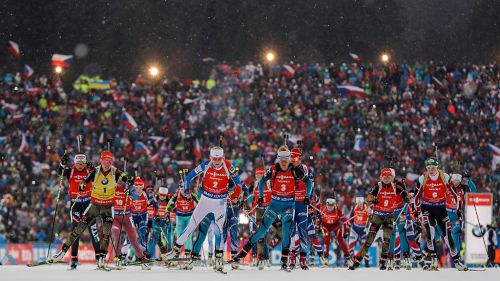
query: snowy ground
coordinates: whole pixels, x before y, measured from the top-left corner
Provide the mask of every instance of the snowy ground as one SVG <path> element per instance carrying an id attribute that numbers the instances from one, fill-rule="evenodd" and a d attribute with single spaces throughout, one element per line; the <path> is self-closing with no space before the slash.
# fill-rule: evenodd
<path id="1" fill-rule="evenodd" d="M 390 272 L 380 271 L 374 268 L 366 269 L 361 268 L 353 272 L 346 269 L 324 268 L 313 268 L 308 271 L 296 270 L 290 273 L 279 271 L 277 266 L 260 271 L 254 268 L 244 266 L 239 270 L 232 270 L 227 266 L 228 275 L 223 275 L 205 267 L 196 268 L 191 271 L 171 270 L 154 266 L 151 271 L 141 271 L 139 267 L 129 267 L 125 270 L 106 272 L 94 270 L 95 265 L 84 265 L 79 267 L 77 271 L 67 271 L 66 265 L 54 265 L 31 268 L 20 266 L 0 266 L 0 281 L 20 280 L 81 281 L 113 280 L 124 281 L 134 280 L 149 281 L 161 280 L 196 281 L 234 280 L 243 281 L 266 281 L 270 280 L 275 281 L 285 281 L 325 280 L 358 281 L 362 280 L 405 281 L 427 281 L 438 280 L 469 281 L 498 280 L 500 269 L 489 269 L 481 272 L 477 271 L 459 272 L 454 269 L 443 269 L 438 272 L 425 272 L 420 269 L 414 269 L 410 271 L 403 270 Z"/>

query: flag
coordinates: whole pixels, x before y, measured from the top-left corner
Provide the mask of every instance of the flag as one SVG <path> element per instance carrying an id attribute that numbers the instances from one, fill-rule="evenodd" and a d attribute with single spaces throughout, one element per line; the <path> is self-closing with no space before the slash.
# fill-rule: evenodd
<path id="1" fill-rule="evenodd" d="M 151 151 L 143 142 L 137 141 L 135 143 L 135 148 L 134 148 L 136 155 L 141 156 L 139 155 L 145 154 L 149 157 L 151 155 Z"/>
<path id="2" fill-rule="evenodd" d="M 18 107 L 16 104 L 7 103 L 3 101 L 2 102 L 3 109 L 10 111 L 16 111 Z"/>
<path id="3" fill-rule="evenodd" d="M 20 55 L 20 50 L 18 44 L 12 41 L 8 41 L 7 48 L 10 53 L 16 57 L 19 57 Z"/>
<path id="4" fill-rule="evenodd" d="M 29 87 L 27 86 L 25 90 L 26 90 L 28 94 L 32 95 L 36 95 L 36 94 L 40 93 L 41 89 L 38 87 Z"/>
<path id="5" fill-rule="evenodd" d="M 106 90 L 110 89 L 110 82 L 107 80 L 102 80 L 98 81 L 94 80 L 91 80 L 89 84 L 89 88 L 92 89 L 102 90 Z"/>
<path id="6" fill-rule="evenodd" d="M 26 79 L 32 76 L 34 72 L 33 67 L 32 69 L 29 65 L 25 64 L 24 66 L 23 73 L 23 77 Z"/>
<path id="7" fill-rule="evenodd" d="M 29 148 L 28 143 L 26 139 L 26 136 L 23 132 L 22 137 L 21 144 L 18 150 L 19 152 L 24 154 L 25 153 L 29 153 Z"/>
<path id="8" fill-rule="evenodd" d="M 358 134 L 355 137 L 355 141 L 354 150 L 357 151 L 363 151 L 367 149 L 367 145 L 365 140 L 364 140 L 362 135 Z"/>
<path id="9" fill-rule="evenodd" d="M 286 78 L 288 79 L 293 77 L 295 73 L 295 69 L 290 65 L 286 64 L 288 65 L 283 65 L 283 69 L 282 73 L 285 77 Z"/>
<path id="10" fill-rule="evenodd" d="M 206 63 L 213 62 L 216 60 L 212 57 L 205 57 L 201 59 L 203 60 L 202 61 Z"/>
<path id="11" fill-rule="evenodd" d="M 73 58 L 73 56 L 72 55 L 54 54 L 53 53 L 52 60 L 52 66 L 55 67 L 59 66 L 60 67 L 66 68 L 70 66 L 72 62 Z"/>
<path id="12" fill-rule="evenodd" d="M 14 121 L 19 121 L 24 118 L 25 115 L 23 114 L 14 114 L 16 115 L 12 115 L 14 116 L 12 117 Z"/>
<path id="13" fill-rule="evenodd" d="M 101 132 L 98 142 L 100 144 L 104 144 L 104 134 L 105 133 Z"/>
<path id="14" fill-rule="evenodd" d="M 488 147 L 490 151 L 492 154 L 492 165 L 491 167 L 492 171 L 495 171 L 498 165 L 500 165 L 500 148 L 492 144 L 488 144 Z"/>
<path id="15" fill-rule="evenodd" d="M 188 104 L 195 103 L 201 100 L 201 97 L 198 97 L 193 99 L 189 98 L 186 98 L 183 103 L 184 105 Z"/>
<path id="16" fill-rule="evenodd" d="M 408 172 L 410 173 L 407 173 L 405 180 L 406 185 L 413 187 L 415 186 L 415 181 L 417 181 L 420 176 L 420 175 L 414 173 Z"/>
<path id="17" fill-rule="evenodd" d="M 201 160 L 202 156 L 201 151 L 202 149 L 198 139 L 196 139 L 194 143 L 193 152 L 194 156 L 195 154 L 196 160 Z"/>
<path id="18" fill-rule="evenodd" d="M 155 136 L 150 136 L 147 138 L 151 140 L 156 144 L 154 145 L 158 145 L 164 138 L 165 137 Z"/>
<path id="19" fill-rule="evenodd" d="M 178 166 L 182 167 L 183 168 L 191 168 L 193 164 L 193 162 L 192 161 L 184 160 L 181 160 L 177 161 Z"/>
<path id="20" fill-rule="evenodd" d="M 131 115 L 125 111 L 122 114 L 120 119 L 123 124 L 129 129 L 134 129 L 138 127 L 137 123 Z"/>
<path id="21" fill-rule="evenodd" d="M 38 161 L 32 161 L 32 172 L 35 174 L 39 174 L 45 172 L 50 172 L 50 165 L 46 163 L 36 162 Z"/>
<path id="22" fill-rule="evenodd" d="M 340 97 L 347 97 L 353 95 L 360 98 L 365 98 L 365 93 L 363 89 L 359 87 L 350 85 L 340 85 L 342 86 L 337 86 L 337 92 L 338 92 Z"/>
<path id="23" fill-rule="evenodd" d="M 360 60 L 360 56 L 354 53 L 351 53 L 350 51 L 349 55 L 353 58 L 354 61 L 359 62 Z"/>

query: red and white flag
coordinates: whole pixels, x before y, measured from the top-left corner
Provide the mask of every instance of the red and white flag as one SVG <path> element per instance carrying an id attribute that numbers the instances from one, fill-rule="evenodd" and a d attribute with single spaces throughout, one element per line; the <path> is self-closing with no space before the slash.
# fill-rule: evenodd
<path id="1" fill-rule="evenodd" d="M 7 49 L 10 53 L 16 57 L 20 57 L 20 52 L 19 45 L 16 43 L 12 41 L 8 41 L 7 48 Z"/>

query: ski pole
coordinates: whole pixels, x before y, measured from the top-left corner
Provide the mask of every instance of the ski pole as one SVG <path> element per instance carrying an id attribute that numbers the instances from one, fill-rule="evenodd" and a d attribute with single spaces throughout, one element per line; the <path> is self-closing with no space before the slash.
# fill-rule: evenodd
<path id="1" fill-rule="evenodd" d="M 48 249 L 46 259 L 47 261 L 50 254 L 50 250 L 53 239 L 54 233 L 54 228 L 57 215 L 57 213 L 60 197 L 62 186 L 63 177 L 64 173 L 64 169 L 62 169 L 59 179 L 59 185 L 58 192 L 56 200 L 56 205 L 55 209 L 54 218 L 52 222 L 51 233 L 49 237 L 50 237 Z M 65 149 L 64 154 L 66 154 L 66 150 Z"/>

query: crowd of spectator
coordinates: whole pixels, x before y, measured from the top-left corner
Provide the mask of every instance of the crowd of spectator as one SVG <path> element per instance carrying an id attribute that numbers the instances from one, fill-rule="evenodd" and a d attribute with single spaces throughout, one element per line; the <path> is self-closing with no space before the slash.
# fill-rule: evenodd
<path id="1" fill-rule="evenodd" d="M 129 173 L 137 172 L 152 185 L 156 175 L 165 179 L 164 183 L 175 189 L 179 168 L 192 168 L 201 160 L 196 152 L 199 143 L 202 158 L 207 157 L 209 147 L 218 144 L 222 134 L 226 157 L 238 163 L 243 180 L 251 181 L 254 168 L 261 166 L 263 160 L 268 167 L 274 160 L 276 148 L 284 143 L 284 134 L 289 135 L 288 143 L 291 147 L 301 139 L 305 162 L 315 169 L 315 186 L 322 199 L 334 195 L 347 212 L 355 196 L 362 196 L 378 179 L 382 165 L 394 165 L 398 178 L 405 178 L 409 189 L 413 189 L 415 177 L 424 171 L 424 160 L 437 152 L 445 172 L 460 172 L 468 170 L 481 192 L 493 192 L 495 197 L 494 215 L 499 216 L 500 175 L 489 144 L 500 147 L 499 129 L 500 119 L 500 67 L 496 64 L 484 65 L 428 62 L 410 64 L 315 64 L 261 65 L 252 63 L 231 65 L 216 64 L 206 80 L 152 79 L 140 76 L 130 81 L 111 81 L 111 89 L 82 92 L 61 83 L 57 76 L 35 75 L 25 80 L 20 74 L 1 72 L 0 91 L 0 242 L 48 241 L 60 180 L 55 172 L 64 149 L 73 155 L 77 150 L 77 135 L 83 135 L 82 150 L 97 164 L 99 152 L 106 148 L 106 139 L 113 138 L 112 150 L 119 168 L 127 159 Z M 69 206 L 65 191 L 62 193 L 55 231 L 69 230 Z M 365 92 L 352 95 L 340 92 L 338 86 L 351 85 L 361 88 Z M 134 118 L 136 125 L 125 122 L 124 111 Z"/>

